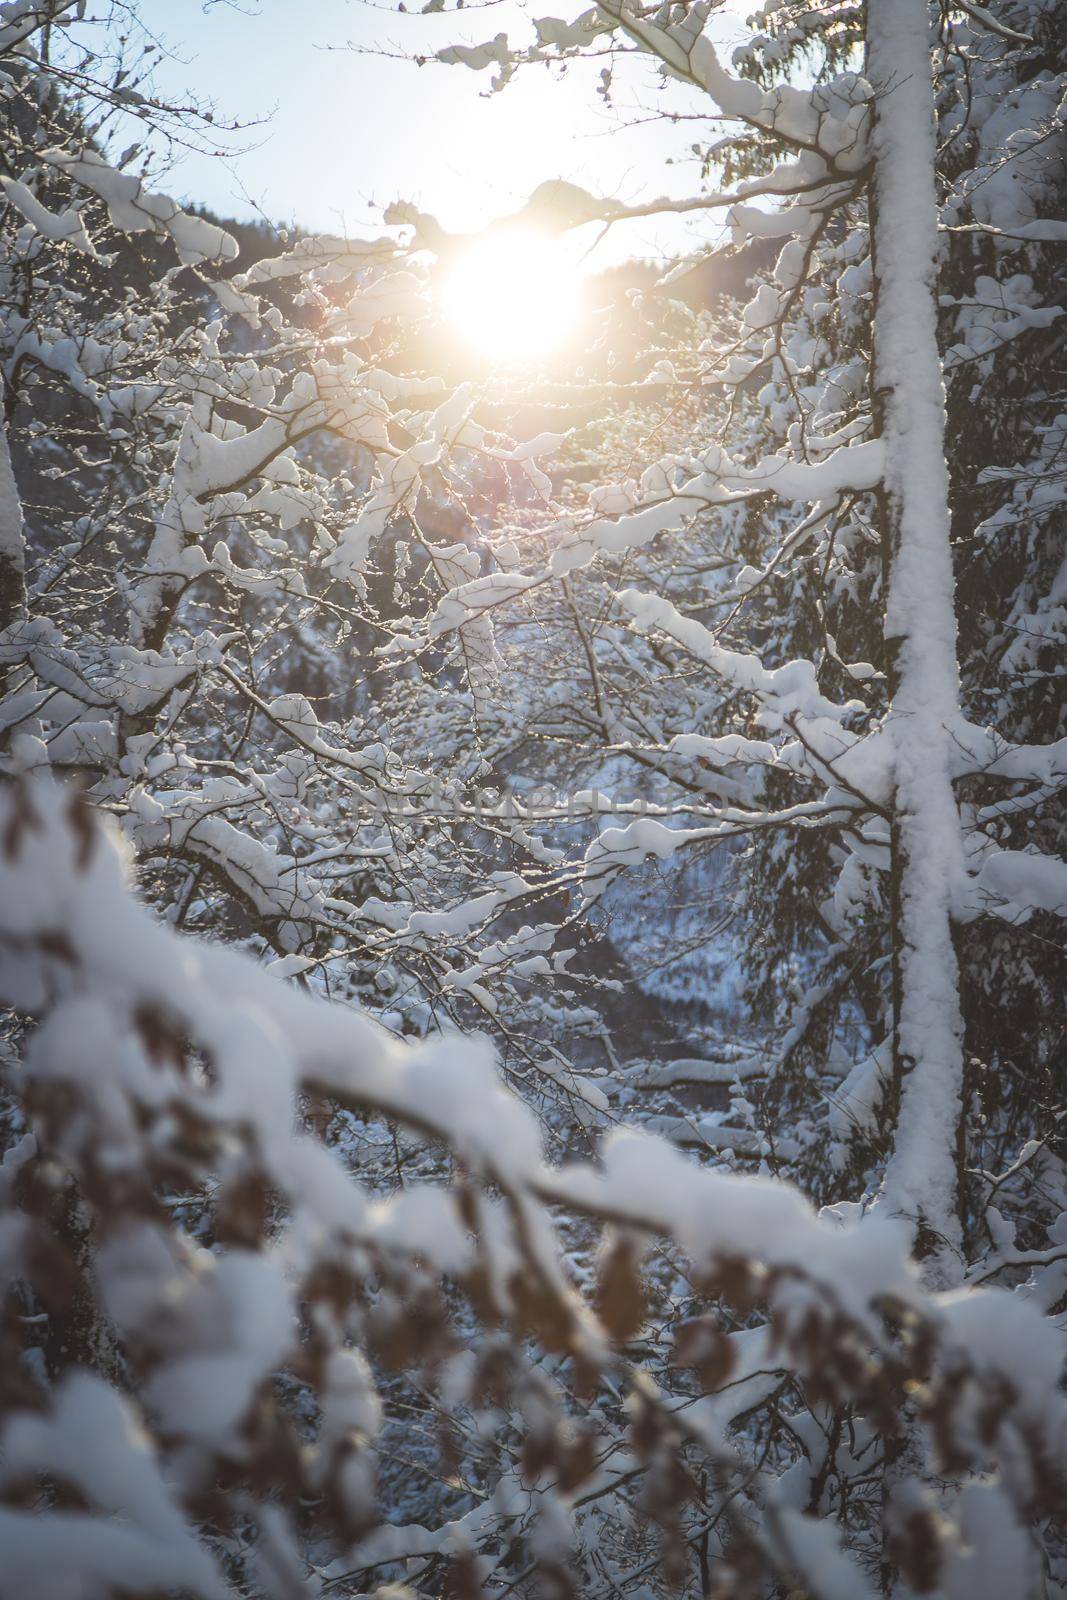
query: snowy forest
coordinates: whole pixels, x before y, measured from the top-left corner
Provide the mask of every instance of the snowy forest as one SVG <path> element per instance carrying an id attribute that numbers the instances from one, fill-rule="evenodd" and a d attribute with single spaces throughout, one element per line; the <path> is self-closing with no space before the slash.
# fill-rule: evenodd
<path id="1" fill-rule="evenodd" d="M 215 214 L 171 169 L 176 150 L 220 151 L 242 132 L 230 107 L 158 88 L 159 46 L 131 0 L 3 0 L 0 37 L 0 1597 L 19 1600 L 1064 1600 L 1067 1595 L 1067 342 L 1067 10 L 1052 0 L 615 0 L 539 18 L 512 0 L 363 7 L 383 54 L 406 25 L 410 60 L 488 106 L 531 81 L 549 119 L 567 74 L 622 117 L 628 72 L 656 83 L 636 200 L 553 172 L 470 232 L 401 193 L 363 233 Z M 685 218 L 697 245 L 655 262 L 610 245 L 642 218 Z M 353 160 L 373 161 L 374 133 L 353 105 Z M 453 42 L 420 46 L 428 21 Z"/>

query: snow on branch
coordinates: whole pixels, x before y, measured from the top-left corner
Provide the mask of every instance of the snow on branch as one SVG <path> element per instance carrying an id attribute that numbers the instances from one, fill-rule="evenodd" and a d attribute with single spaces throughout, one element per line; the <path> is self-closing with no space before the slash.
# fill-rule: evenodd
<path id="1" fill-rule="evenodd" d="M 348 1551 L 331 1570 L 441 1549 L 449 1528 L 368 1531 L 370 1467 L 381 1413 L 369 1365 L 345 1335 L 403 1326 L 387 1307 L 420 1295 L 425 1323 L 434 1281 L 477 1282 L 497 1331 L 484 1336 L 521 1366 L 528 1333 L 580 1358 L 597 1381 L 632 1386 L 632 1422 L 703 1453 L 721 1472 L 734 1470 L 722 1429 L 746 1394 L 673 1408 L 614 1349 L 608 1328 L 623 1329 L 634 1238 L 658 1233 L 677 1242 L 708 1292 L 764 1305 L 772 1337 L 760 1364 L 878 1403 L 891 1430 L 894 1387 L 923 1372 L 930 1414 L 956 1461 L 984 1472 L 992 1449 L 1004 1463 L 994 1505 L 1007 1531 L 1033 1492 L 1033 1461 L 1053 1476 L 1064 1469 L 1064 1403 L 1055 1390 L 1063 1336 L 1022 1298 L 992 1289 L 928 1296 L 907 1256 L 907 1227 L 878 1213 L 858 1221 L 820 1215 L 789 1185 L 700 1167 L 667 1143 L 633 1129 L 616 1131 L 593 1164 L 546 1165 L 533 1116 L 499 1086 L 490 1049 L 474 1040 L 401 1044 L 356 1010 L 312 997 L 236 952 L 176 935 L 130 899 L 120 852 L 78 796 L 40 782 L 8 786 L 0 799 L 0 984 L 5 1000 L 36 1022 L 17 1085 L 33 1123 L 0 1176 L 0 1249 L 6 1278 L 38 1293 L 46 1236 L 12 1180 L 44 1157 L 76 1183 L 95 1220 L 93 1373 L 64 1371 L 51 1391 L 0 1415 L 0 1496 L 38 1475 L 77 1491 L 78 1510 L 0 1508 L 6 1575 L 35 1572 L 58 1584 L 181 1586 L 211 1599 L 231 1593 L 223 1574 L 234 1553 L 220 1532 L 196 1527 L 197 1485 L 258 1460 L 260 1474 L 294 1472 L 304 1494 L 322 1494 Z M 323 1145 L 302 1125 L 300 1094 L 324 1093 L 446 1147 L 459 1165 L 456 1189 L 429 1184 L 385 1200 L 367 1194 L 339 1151 Z M 794 1518 L 778 1529 L 773 1513 L 755 1546 L 771 1571 L 815 1572 L 813 1593 L 831 1600 L 850 1565 L 831 1534 L 824 1550 L 816 1522 Z M 571 1283 L 549 1208 L 622 1229 L 605 1263 L 601 1324 Z M 506 1523 L 567 1526 L 587 1503 L 591 1463 L 500 1504 Z M 261 1428 L 301 1372 L 317 1395 L 317 1421 L 288 1460 Z M 270 1510 L 261 1488 L 239 1491 L 262 1560 L 298 1560 L 294 1526 Z M 176 1215 L 207 1205 L 216 1212 L 217 1246 L 209 1253 L 186 1234 Z M 721 1343 L 718 1384 L 727 1379 L 753 1336 L 742 1332 Z M 480 1383 L 476 1368 L 445 1364 L 454 1405 Z M 517 1404 L 534 1439 L 547 1405 L 535 1386 Z M 366 1319 L 353 1315 L 371 1275 L 388 1290 Z M 128 1394 L 118 1396 L 120 1350 L 137 1354 Z M 476 1549 L 489 1525 L 472 1512 L 465 1525 Z M 25 1326 L 66 1315 L 42 1287 L 51 1310 Z M 572 1534 L 544 1546 L 563 1558 Z M 505 1470 L 498 1491 L 506 1497 L 518 1481 Z"/>
<path id="2" fill-rule="evenodd" d="M 234 238 L 218 225 L 184 211 L 169 197 L 148 191 L 137 176 L 117 170 L 95 151 L 87 148 L 76 155 L 55 147 L 41 152 L 40 159 L 99 196 L 106 202 L 112 223 L 123 233 L 151 232 L 172 238 L 183 264 L 193 265 L 210 260 L 234 260 L 239 248 Z"/>

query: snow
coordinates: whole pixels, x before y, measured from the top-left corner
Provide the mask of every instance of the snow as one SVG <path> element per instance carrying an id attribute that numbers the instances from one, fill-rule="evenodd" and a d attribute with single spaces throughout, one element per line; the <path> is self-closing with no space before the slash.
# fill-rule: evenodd
<path id="1" fill-rule="evenodd" d="M 885 395 L 885 485 L 895 543 L 886 602 L 885 635 L 896 646 L 898 679 L 887 726 L 892 739 L 902 861 L 901 998 L 897 1043 L 905 1068 L 896 1138 L 885 1181 L 885 1204 L 894 1212 L 924 1221 L 942 1241 L 939 1270 L 952 1275 L 952 1248 L 961 1237 L 956 1210 L 956 1131 L 961 1113 L 962 1054 L 957 965 L 952 941 L 951 914 L 964 880 L 962 841 L 950 770 L 949 731 L 959 718 L 953 571 L 949 539 L 948 476 L 945 455 L 945 399 L 938 348 L 936 289 L 938 211 L 934 177 L 936 156 L 928 8 L 924 0 L 901 0 L 897 5 L 873 8 L 868 27 L 868 73 L 878 91 L 874 134 L 876 212 L 873 242 L 878 291 L 874 325 L 876 386 Z"/>
<path id="2" fill-rule="evenodd" d="M 302 993 L 240 954 L 175 936 L 129 901 L 114 845 L 101 840 L 76 867 L 63 796 L 45 784 L 30 797 L 31 824 L 0 865 L 0 938 L 29 950 L 37 932 L 62 926 L 75 960 L 58 966 L 58 1008 L 36 1034 L 27 1065 L 43 1082 L 93 1081 L 113 1160 L 138 1160 L 138 1132 L 126 1098 L 163 1107 L 181 1079 L 161 1062 L 149 1068 L 121 1020 L 137 1000 L 165 994 L 167 1006 L 212 1051 L 214 1084 L 195 1091 L 200 1110 L 232 1127 L 248 1121 L 269 1169 L 294 1211 L 273 1253 L 192 1251 L 183 1259 L 165 1233 L 148 1227 L 111 1238 L 98 1259 L 102 1288 L 119 1327 L 161 1341 L 164 1358 L 143 1389 L 170 1436 L 211 1451 L 240 1452 L 240 1425 L 259 1386 L 285 1359 L 295 1335 L 295 1300 L 287 1263 L 305 1267 L 316 1248 L 346 1235 L 455 1273 L 469 1261 L 472 1246 L 447 1190 L 421 1185 L 367 1207 L 342 1160 L 295 1129 L 294 1097 L 304 1084 L 379 1110 L 443 1142 L 468 1169 L 504 1186 L 546 1271 L 557 1276 L 556 1242 L 541 1205 L 546 1202 L 675 1238 L 699 1269 L 738 1256 L 784 1272 L 782 1312 L 799 1316 L 807 1284 L 876 1334 L 872 1305 L 886 1295 L 920 1309 L 923 1294 L 908 1255 L 909 1227 L 878 1212 L 841 1227 L 786 1184 L 700 1166 L 650 1134 L 618 1129 L 602 1145 L 599 1165 L 546 1166 L 535 1119 L 499 1087 L 491 1051 L 477 1040 L 440 1038 L 413 1047 L 391 1039 L 357 1012 Z M 166 1500 L 169 1527 L 138 1545 L 142 1524 L 155 1529 L 159 1498 L 151 1472 L 139 1466 L 135 1493 L 124 1475 L 132 1446 L 115 1434 L 105 1471 L 77 1442 L 83 1405 L 15 1435 L 14 1462 L 24 1461 L 32 1439 L 54 1464 L 56 1450 L 72 1450 L 77 1467 L 91 1461 L 93 1504 L 119 1500 L 134 1525 L 105 1538 L 102 1523 L 49 1521 L 50 1560 L 60 1569 L 147 1571 L 149 1551 L 167 1559 L 193 1593 L 222 1593 L 205 1555 L 186 1551 L 184 1525 Z M 987 1292 L 943 1296 L 932 1305 L 956 1348 L 980 1371 L 1012 1383 L 1029 1426 L 1053 1430 L 1061 1424 L 1048 1396 L 1063 1359 L 1062 1336 L 1017 1295 Z M 338 1353 L 326 1377 L 320 1459 L 347 1430 L 372 1435 L 380 1413 L 359 1358 Z M 782 1514 L 789 1564 L 832 1594 L 850 1570 L 828 1534 Z M 384 1530 L 361 1549 L 360 1559 L 444 1548 L 456 1531 Z M 502 1292 L 515 1251 L 505 1210 L 495 1214 L 497 1281 Z M 754 1372 L 717 1412 L 720 1427 L 767 1383 Z M 19 961 L 6 963 L 3 982 L 16 999 L 38 996 Z M 346 1495 L 359 1506 L 368 1488 L 359 1457 L 342 1474 Z M 637 826 L 641 846 L 662 851 L 671 832 L 646 817 Z M 16 1518 L 8 1529 L 16 1573 L 28 1530 Z M 467 903 L 453 920 L 465 924 L 484 909 Z M 494 891 L 507 897 L 523 887 L 509 878 Z M 92 1410 L 94 1446 L 105 1434 Z"/>
<path id="3" fill-rule="evenodd" d="M 191 1306 L 175 1293 L 167 1312 L 192 1332 L 198 1326 L 211 1329 L 209 1348 L 190 1352 L 176 1350 L 164 1368 L 151 1376 L 145 1387 L 146 1402 L 159 1416 L 166 1434 L 225 1451 L 248 1412 L 260 1385 L 278 1369 L 294 1335 L 295 1312 L 290 1291 L 277 1264 L 248 1252 L 232 1251 L 224 1259 L 207 1262 L 187 1283 Z"/>
<path id="4" fill-rule="evenodd" d="M 232 279 L 177 271 L 100 315 L 90 216 L 173 243 L 183 264 L 233 260 L 233 240 L 91 150 L 50 150 L 51 132 L 2 179 L 7 258 L 39 295 L 6 319 L 18 474 L 28 458 L 34 619 L 26 618 L 19 494 L 0 440 L 0 762 L 0 990 L 18 1019 L 0 1049 L 18 1111 L 0 1170 L 0 1265 L 36 1283 L 36 1233 L 18 1209 L 52 1173 L 71 1172 L 95 1224 L 90 1249 L 98 1374 L 54 1372 L 51 1309 L 12 1319 L 33 1342 L 0 1415 L 1 1593 L 302 1593 L 452 1580 L 427 1564 L 470 1553 L 486 1586 L 512 1590 L 523 1552 L 574 1566 L 581 1591 L 644 1600 L 662 1583 L 636 1521 L 686 1440 L 709 1461 L 710 1562 L 722 1560 L 720 1480 L 766 1569 L 754 1583 L 834 1600 L 865 1594 L 886 1533 L 920 1510 L 938 1527 L 943 1600 L 1027 1595 L 1056 1578 L 1034 1496 L 1064 1460 L 1064 1173 L 1043 1099 L 1047 917 L 1067 914 L 1067 865 L 1056 856 L 1067 747 L 1054 713 L 1067 620 L 1067 566 L 1046 532 L 1060 506 L 1066 421 L 1033 379 L 1064 328 L 1052 283 L 1063 150 L 1063 75 L 984 7 L 765 8 L 729 70 L 707 6 L 606 9 L 533 21 L 533 44 L 453 45 L 437 58 L 496 73 L 620 47 L 660 63 L 753 165 L 733 188 L 630 207 L 554 181 L 518 213 L 554 231 L 668 210 L 725 219 L 734 240 L 780 241 L 740 314 L 670 309 L 684 333 L 651 340 L 631 385 L 606 383 L 602 406 L 693 403 L 646 436 L 598 411 L 617 481 L 584 483 L 600 452 L 585 429 L 498 435 L 491 386 L 369 366 L 368 340 L 386 319 L 419 317 L 445 230 L 409 205 L 388 211 L 409 239 L 300 238 Z M 997 438 L 956 558 L 1026 573 L 1003 598 L 967 573 L 967 705 L 960 704 L 944 452 L 944 379 L 965 425 L 969 391 Z M 671 1332 L 735 1273 L 758 1293 L 726 1383 L 670 1373 Z M 614 1346 L 594 1313 L 595 1234 L 645 1247 L 655 1298 L 643 1339 Z M 614 980 L 575 960 L 586 914 L 624 956 L 666 955 L 665 1050 Z M 4 105 L 51 70 L 33 0 L 0 6 Z M 886 1472 L 876 1406 L 930 1334 L 906 1455 Z M 576 1492 L 520 1457 L 596 1428 L 599 1462 Z M 968 1005 L 978 976 L 979 1101 L 962 1150 L 959 952 Z M 384 1328 L 437 1342 L 381 1394 L 366 1356 Z M 839 25 L 868 32 L 869 73 L 807 70 Z M 405 1526 L 375 1528 L 375 1440 L 384 1470 L 430 1480 L 383 1503 Z M 767 1021 L 744 1020 L 729 916 L 752 932 L 747 978 Z M 455 1417 L 463 1464 L 453 1475 L 428 1427 L 434 1406 Z M 65 392 L 106 458 L 87 466 L 58 412 Z M 105 829 L 42 775 L 73 767 Z M 381 361 L 429 359 L 384 327 Z M 1026 0 L 1013 21 L 1048 29 L 1045 0 Z M 57 486 L 59 536 L 44 513 L 37 475 Z M 225 1524 L 191 1525 L 214 1484 Z M 515 493 L 513 511 L 478 499 L 483 482 Z M 192 294 L 208 309 L 166 345 Z M 60 1498 L 26 1510 L 34 1479 Z M 504 1393 L 478 1385 L 499 1359 Z M 686 1540 L 705 1512 L 679 1509 Z M 969 1464 L 937 1459 L 946 1436 Z"/>
<path id="5" fill-rule="evenodd" d="M 822 1600 L 872 1600 L 875 1593 L 855 1563 L 841 1550 L 839 1538 L 834 1527 L 785 1506 L 772 1512 L 771 1525 L 774 1534 L 781 1539 L 789 1562 L 811 1592 Z"/>
<path id="6" fill-rule="evenodd" d="M 996 1374 L 1010 1381 L 1023 1422 L 1042 1433 L 1062 1427 L 1063 1413 L 1059 1392 L 1067 1349 L 1067 1332 L 1050 1321 L 1032 1322 L 1026 1301 L 1008 1290 L 990 1289 L 949 1291 L 937 1298 L 938 1314 L 956 1344 L 965 1349 L 976 1372 L 985 1378 Z"/>
<path id="7" fill-rule="evenodd" d="M 975 884 L 980 896 L 993 896 L 998 903 L 997 913 L 1017 923 L 1023 921 L 1036 909 L 1067 917 L 1067 863 L 1036 851 L 994 850 L 985 855 Z"/>
<path id="8" fill-rule="evenodd" d="M 232 1600 L 236 1592 L 217 1575 L 203 1576 L 203 1555 L 197 1565 L 172 1541 L 164 1544 L 155 1535 L 121 1523 L 74 1511 L 50 1511 L 45 1525 L 38 1512 L 0 1508 L 0 1541 L 5 1553 L 4 1571 L 0 1578 L 0 1594 L 15 1600 L 31 1592 L 49 1596 L 49 1600 L 83 1600 L 84 1595 L 139 1590 L 144 1593 L 165 1588 L 177 1579 L 193 1594 L 208 1600 Z"/>
<path id="9" fill-rule="evenodd" d="M 0 934 L 26 942 L 34 930 L 62 926 L 94 992 L 91 1022 L 83 1000 L 64 1002 L 34 1043 L 36 1071 L 82 1074 L 90 1057 L 102 1085 L 117 1072 L 134 1094 L 166 1095 L 166 1078 L 145 1073 L 130 1052 L 109 1060 L 107 1039 L 119 1018 L 118 996 L 154 993 L 165 970 L 169 1007 L 188 1016 L 198 1035 L 215 1052 L 218 1115 L 250 1117 L 282 1185 L 294 1184 L 301 1208 L 329 1229 L 334 1218 L 351 1228 L 357 1215 L 337 1202 L 352 1186 L 341 1170 L 324 1185 L 301 1158 L 308 1141 L 292 1130 L 286 1108 L 301 1079 L 375 1107 L 442 1138 L 473 1169 L 502 1179 L 509 1191 L 524 1189 L 674 1235 L 698 1264 L 721 1252 L 752 1256 L 770 1266 L 799 1264 L 862 1320 L 872 1297 L 890 1293 L 913 1302 L 919 1289 L 907 1256 L 908 1226 L 879 1213 L 846 1230 L 820 1218 L 796 1190 L 769 1179 L 739 1177 L 695 1165 L 668 1144 L 633 1130 L 618 1130 L 604 1143 L 600 1168 L 571 1165 L 552 1171 L 542 1164 L 540 1130 L 528 1111 L 499 1088 L 489 1046 L 457 1037 L 404 1046 L 358 1014 L 304 994 L 237 953 L 179 938 L 128 900 L 114 847 L 98 842 L 87 866 L 71 871 L 61 796 L 38 786 L 31 801 L 38 823 L 23 836 L 17 860 L 0 863 Z M 216 1307 L 207 1322 L 243 1350 L 238 1371 L 221 1343 L 218 1353 L 183 1350 L 152 1392 L 179 1428 L 215 1437 L 230 1428 L 260 1375 L 269 1369 L 286 1342 L 288 1292 L 272 1263 L 236 1251 L 195 1279 L 195 1294 Z M 370 1225 L 433 1251 L 435 1204 L 447 1211 L 445 1197 L 430 1191 L 385 1210 Z M 945 1301 L 954 1330 L 985 1360 L 1002 1361 L 1000 1340 L 980 1332 L 981 1314 L 966 1295 Z M 1034 1349 L 1032 1394 L 1044 1383 L 1061 1336 L 1050 1329 Z M 993 1296 L 1022 1328 L 1042 1326 L 1018 1298 Z M 436 1236 L 446 1262 L 454 1265 L 459 1239 L 452 1223 Z M 113 1126 L 116 1139 L 132 1138 L 134 1125 L 122 1114 Z M 335 1158 L 322 1148 L 323 1175 L 334 1170 Z M 215 1396 L 214 1404 L 192 1403 L 195 1390 Z"/>
<path id="10" fill-rule="evenodd" d="M 856 1135 L 872 1135 L 877 1129 L 876 1111 L 883 1098 L 889 1075 L 888 1048 L 883 1044 L 854 1065 L 842 1082 L 840 1088 L 834 1095 L 829 1119 L 831 1127 L 841 1140 L 847 1141 Z"/>
<path id="11" fill-rule="evenodd" d="M 765 668 L 758 656 L 725 649 L 718 644 L 713 634 L 697 620 L 683 616 L 667 598 L 630 589 L 619 592 L 618 603 L 626 609 L 638 629 L 657 628 L 714 669 L 730 686 L 757 695 L 762 703 L 761 721 L 771 729 L 781 726 L 787 717 L 798 716 L 805 720 L 839 723 L 858 706 L 855 702 L 840 706 L 826 699 L 818 689 L 815 667 L 810 661 L 799 659 L 772 669 Z"/>
<path id="12" fill-rule="evenodd" d="M 227 282 L 238 292 L 289 277 L 314 273 L 327 282 L 343 280 L 385 256 L 391 255 L 396 247 L 391 239 L 353 240 L 329 235 L 310 235 L 301 238 L 294 248 L 276 256 L 267 256 Z"/>
<path id="13" fill-rule="evenodd" d="M 70 244 L 73 248 L 93 257 L 97 256 L 96 248 L 86 230 L 82 215 L 72 206 L 61 213 L 50 212 L 37 198 L 25 182 L 0 175 L 0 187 L 7 199 L 27 220 L 35 231 L 51 241 Z"/>
<path id="14" fill-rule="evenodd" d="M 86 1583 L 149 1587 L 178 1584 L 195 1594 L 217 1600 L 233 1595 L 217 1566 L 180 1515 L 135 1414 L 106 1383 L 90 1374 L 73 1374 L 59 1386 L 47 1413 L 15 1412 L 3 1429 L 0 1484 L 11 1486 L 42 1473 L 73 1485 L 100 1517 L 70 1512 L 50 1512 L 46 1539 L 36 1516 L 0 1509 L 0 1536 L 5 1556 L 0 1592 L 14 1596 L 29 1592 L 72 1597 L 86 1593 Z"/>
<path id="15" fill-rule="evenodd" d="M 100 154 L 88 147 L 76 155 L 56 148 L 42 150 L 39 159 L 65 173 L 77 183 L 99 195 L 107 203 L 111 220 L 120 231 L 131 233 L 146 231 L 171 236 L 182 263 L 192 265 L 207 260 L 234 260 L 239 252 L 236 241 L 219 226 L 183 211 L 168 197 L 147 191 L 138 177 L 112 168 Z"/>
<path id="16" fill-rule="evenodd" d="M 1002 1488 L 995 1482 L 969 1483 L 960 1496 L 960 1536 L 958 1544 L 948 1554 L 943 1590 L 949 1600 L 1001 1600 L 1005 1595 L 1039 1593 L 1042 1582 L 1039 1559 L 1026 1528 L 1022 1526 Z"/>
<path id="17" fill-rule="evenodd" d="M 708 452 L 705 470 L 674 486 L 672 462 L 646 473 L 641 488 L 654 494 L 650 502 L 612 518 L 602 517 L 574 531 L 560 523 L 558 531 L 564 535 L 551 556 L 550 571 L 560 577 L 589 564 L 600 551 L 615 553 L 648 545 L 657 535 L 682 528 L 687 520 L 703 510 L 769 493 L 787 503 L 809 499 L 832 501 L 846 491 L 872 489 L 881 481 L 884 457 L 881 441 L 871 440 L 829 451 L 821 461 L 802 462 L 783 455 L 766 456 L 751 465 L 731 460 L 720 451 Z"/>

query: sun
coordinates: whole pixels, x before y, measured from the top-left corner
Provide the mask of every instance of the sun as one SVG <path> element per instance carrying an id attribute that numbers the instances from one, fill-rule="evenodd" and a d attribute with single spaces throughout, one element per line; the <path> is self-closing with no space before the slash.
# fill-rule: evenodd
<path id="1" fill-rule="evenodd" d="M 559 243 L 533 230 L 515 228 L 489 233 L 463 251 L 448 265 L 440 292 L 443 311 L 456 334 L 494 362 L 528 364 L 560 348 L 576 331 L 583 310 L 582 277 Z"/>

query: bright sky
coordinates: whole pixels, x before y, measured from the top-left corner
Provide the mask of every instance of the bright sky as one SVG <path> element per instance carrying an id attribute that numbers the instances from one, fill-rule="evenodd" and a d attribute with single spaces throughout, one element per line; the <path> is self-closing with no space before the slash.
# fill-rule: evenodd
<path id="1" fill-rule="evenodd" d="M 489 95 L 490 73 L 328 48 L 348 43 L 429 55 L 450 42 L 482 42 L 502 30 L 525 42 L 530 34 L 528 15 L 515 0 L 443 16 L 405 16 L 350 0 L 264 0 L 238 5 L 197 0 L 141 0 L 143 21 L 180 57 L 158 69 L 157 86 L 176 95 L 190 89 L 216 103 L 220 117 L 270 118 L 265 126 L 248 130 L 230 164 L 190 154 L 171 176 L 170 189 L 181 199 L 202 201 L 224 214 L 250 216 L 255 203 L 270 217 L 329 231 L 360 232 L 379 225 L 381 208 L 397 197 L 412 200 L 454 230 L 474 227 L 517 206 L 546 178 L 564 178 L 629 202 L 698 191 L 698 171 L 687 149 L 704 130 L 699 122 L 622 127 L 620 113 L 605 110 L 595 88 L 601 62 L 571 67 L 564 77 L 544 67 L 525 68 L 501 94 Z M 697 246 L 713 226 L 706 217 L 697 223 L 629 223 L 611 238 L 609 257 L 673 254 Z M 698 103 L 675 84 L 665 97 L 648 65 L 632 63 L 616 93 L 620 112 L 664 103 L 692 112 Z M 726 16 L 716 31 L 727 48 L 739 37 L 735 19 Z M 552 5 L 540 0 L 535 14 L 552 14 Z"/>

